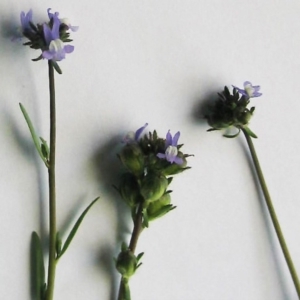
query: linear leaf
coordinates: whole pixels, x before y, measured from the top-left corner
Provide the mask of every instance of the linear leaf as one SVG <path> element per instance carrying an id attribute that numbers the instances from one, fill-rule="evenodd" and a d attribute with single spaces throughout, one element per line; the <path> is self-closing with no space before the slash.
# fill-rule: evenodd
<path id="1" fill-rule="evenodd" d="M 77 231 L 79 227 L 85 216 L 89 210 L 93 205 L 99 198 L 98 196 L 96 199 L 92 201 L 90 205 L 86 208 L 80 216 L 72 229 L 63 246 L 57 258 L 59 258 L 62 256 L 69 246 Z"/>
<path id="2" fill-rule="evenodd" d="M 42 300 L 43 298 L 43 291 L 45 283 L 45 273 L 43 255 L 42 247 L 40 239 L 37 233 L 33 231 L 31 239 L 31 288 L 32 298 L 35 300 Z"/>
<path id="3" fill-rule="evenodd" d="M 28 126 L 33 140 L 35 146 L 40 156 L 44 162 L 47 167 L 48 167 L 48 164 L 46 160 L 43 155 L 40 144 L 40 140 L 37 135 L 34 128 L 29 116 L 24 106 L 20 103 L 19 102 L 20 108 L 21 110 Z"/>

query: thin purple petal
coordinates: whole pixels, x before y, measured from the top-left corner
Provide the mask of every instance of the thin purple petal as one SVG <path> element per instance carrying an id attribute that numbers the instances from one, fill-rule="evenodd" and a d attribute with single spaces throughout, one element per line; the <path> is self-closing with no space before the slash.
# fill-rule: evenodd
<path id="1" fill-rule="evenodd" d="M 53 17 L 53 26 L 51 32 L 52 30 L 52 34 L 53 40 L 59 39 L 60 35 L 59 37 L 60 20 L 56 17 Z"/>
<path id="2" fill-rule="evenodd" d="M 135 141 L 139 141 L 137 140 L 141 137 L 140 136 L 145 128 L 148 126 L 148 123 L 145 123 L 145 125 L 137 130 L 135 134 Z"/>
<path id="3" fill-rule="evenodd" d="M 172 145 L 172 136 L 170 132 L 170 129 L 167 133 L 166 137 L 166 141 L 165 146 L 167 148 Z"/>
<path id="4" fill-rule="evenodd" d="M 43 29 L 45 41 L 46 41 L 47 45 L 49 45 L 52 40 L 53 40 L 52 33 L 49 27 L 47 26 L 49 25 L 43 24 Z"/>
<path id="5" fill-rule="evenodd" d="M 158 153 L 157 156 L 158 158 L 165 159 L 166 157 L 166 155 L 162 153 Z"/>
<path id="6" fill-rule="evenodd" d="M 180 132 L 178 131 L 174 136 L 172 142 L 172 146 L 177 146 L 178 140 L 180 136 Z"/>

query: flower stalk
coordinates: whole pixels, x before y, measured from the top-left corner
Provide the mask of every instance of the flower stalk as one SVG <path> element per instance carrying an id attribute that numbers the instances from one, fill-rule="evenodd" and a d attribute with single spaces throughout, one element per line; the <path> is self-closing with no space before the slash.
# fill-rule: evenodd
<path id="1" fill-rule="evenodd" d="M 49 75 L 49 81 L 50 103 L 50 153 L 48 173 L 49 183 L 49 243 L 49 253 L 48 274 L 47 283 L 46 300 L 52 300 L 53 298 L 56 267 L 56 202 L 55 177 L 55 170 L 56 130 L 56 117 L 55 92 L 54 69 L 51 60 L 48 61 Z"/>
<path id="2" fill-rule="evenodd" d="M 245 136 L 252 158 L 258 178 L 262 189 L 267 207 L 278 239 L 284 256 L 287 264 L 299 298 L 300 300 L 300 288 L 298 276 L 291 257 L 283 234 L 271 199 L 265 180 L 263 174 L 254 146 L 252 139 L 247 130 L 241 127 L 241 129 Z"/>

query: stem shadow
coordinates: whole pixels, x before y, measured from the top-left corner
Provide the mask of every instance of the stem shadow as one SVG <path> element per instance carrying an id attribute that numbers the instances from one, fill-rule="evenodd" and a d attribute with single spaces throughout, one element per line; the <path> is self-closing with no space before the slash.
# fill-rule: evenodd
<path id="1" fill-rule="evenodd" d="M 255 186 L 259 203 L 261 214 L 263 218 L 263 221 L 265 225 L 267 236 L 269 242 L 271 247 L 271 251 L 275 269 L 278 276 L 279 286 L 281 287 L 282 299 L 289 300 L 289 295 L 288 290 L 285 279 L 283 275 L 283 269 L 279 257 L 280 254 L 276 251 L 278 242 L 274 233 L 274 228 L 270 220 L 270 216 L 267 208 L 265 202 L 263 194 L 261 188 L 251 156 L 246 144 L 240 139 L 238 140 L 245 154 L 249 168 L 250 168 Z"/>
<path id="2" fill-rule="evenodd" d="M 131 222 L 130 211 L 127 205 L 122 200 L 117 191 L 113 188 L 113 184 L 117 185 L 120 179 L 121 165 L 117 156 L 122 146 L 121 142 L 122 138 L 118 135 L 116 135 L 109 140 L 103 143 L 95 152 L 92 158 L 93 165 L 95 168 L 97 179 L 105 190 L 106 198 L 101 201 L 108 201 L 114 205 L 116 211 L 117 217 L 115 243 L 116 247 L 115 248 L 107 246 L 100 247 L 99 251 L 98 262 L 101 266 L 101 270 L 105 270 L 110 278 L 111 283 L 110 300 L 116 299 L 117 295 L 117 290 L 119 282 L 119 277 L 116 271 L 114 263 L 114 257 L 117 257 L 121 247 L 121 243 L 125 240 L 126 236 L 130 233 L 130 226 Z"/>

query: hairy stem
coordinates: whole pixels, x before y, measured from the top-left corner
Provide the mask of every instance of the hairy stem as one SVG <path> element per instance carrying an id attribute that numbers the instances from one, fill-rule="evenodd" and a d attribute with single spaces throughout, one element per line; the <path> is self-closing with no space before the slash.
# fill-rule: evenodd
<path id="1" fill-rule="evenodd" d="M 251 154 L 257 174 L 265 199 L 268 210 L 276 233 L 281 247 L 287 264 L 292 278 L 299 298 L 300 300 L 300 289 L 299 280 L 291 257 L 286 243 L 280 226 L 279 222 L 277 218 L 267 186 L 263 175 L 255 149 L 253 144 L 252 139 L 247 132 L 247 131 L 242 128 L 242 130 L 246 138 Z"/>
<path id="2" fill-rule="evenodd" d="M 46 296 L 46 300 L 53 300 L 55 278 L 56 264 L 56 202 L 55 179 L 55 159 L 56 137 L 56 121 L 55 98 L 54 68 L 50 60 L 48 61 L 49 73 L 49 81 L 50 103 L 50 153 L 48 173 L 49 183 L 49 255 L 48 272 L 47 285 Z"/>
<path id="3" fill-rule="evenodd" d="M 143 204 L 141 203 L 138 208 L 135 218 L 134 222 L 134 226 L 131 237 L 130 243 L 128 249 L 134 254 L 137 244 L 139 236 L 143 229 L 142 223 L 143 219 Z M 122 277 L 120 281 L 119 291 L 118 300 L 130 300 L 130 293 L 129 289 L 128 280 Z"/>

